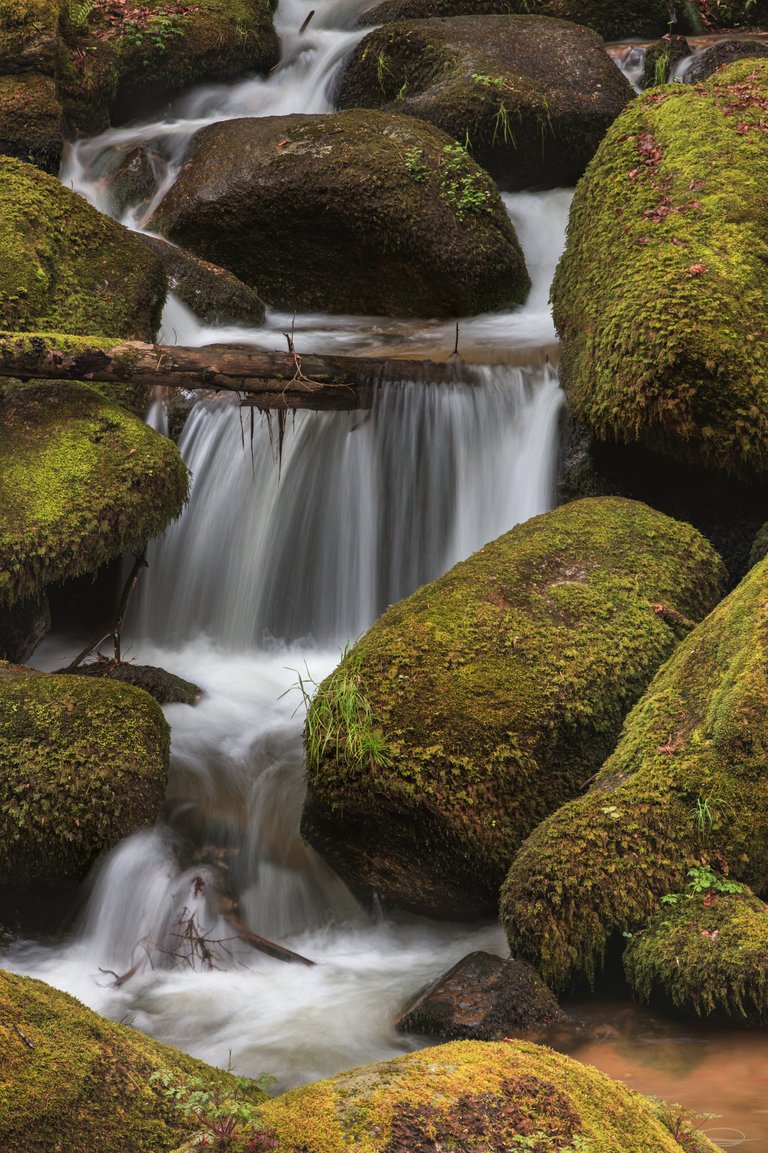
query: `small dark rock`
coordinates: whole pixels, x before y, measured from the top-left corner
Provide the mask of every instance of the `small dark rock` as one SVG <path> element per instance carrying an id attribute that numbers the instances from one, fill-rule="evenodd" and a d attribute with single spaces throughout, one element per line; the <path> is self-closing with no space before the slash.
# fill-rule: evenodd
<path id="1" fill-rule="evenodd" d="M 15 602 L 12 606 L 0 606 L 0 659 L 20 663 L 26 661 L 49 630 L 51 625 L 50 609 L 45 594 Z"/>
<path id="2" fill-rule="evenodd" d="M 176 294 L 204 324 L 217 325 L 237 324 L 255 326 L 264 324 L 265 305 L 256 292 L 230 272 L 160 238 L 143 235 L 142 239 L 160 256 L 167 276 L 168 289 Z"/>
<path id="3" fill-rule="evenodd" d="M 649 46 L 645 53 L 643 71 L 640 83 L 643 89 L 669 82 L 672 69 L 682 60 L 691 55 L 691 49 L 685 37 L 665 35 L 662 39 Z"/>
<path id="4" fill-rule="evenodd" d="M 150 200 L 155 188 L 155 174 L 150 153 L 143 147 L 136 147 L 125 154 L 117 165 L 106 174 L 105 181 L 109 196 L 112 214 L 120 217 L 129 206 L 136 206 Z"/>
<path id="5" fill-rule="evenodd" d="M 202 694 L 202 690 L 196 685 L 178 676 L 158 667 L 137 665 L 125 662 L 118 663 L 110 660 L 100 660 L 90 664 L 82 665 L 75 670 L 72 675 L 105 678 L 131 684 L 144 690 L 152 696 L 162 705 L 180 703 L 192 705 L 196 704 Z"/>
<path id="6" fill-rule="evenodd" d="M 496 956 L 479 951 L 471 953 L 438 979 L 397 1022 L 398 1031 L 409 1033 L 419 1033 L 448 1039 L 499 1040 L 515 1032 L 567 1021 L 551 992 L 528 963 L 511 958 L 505 961 Z"/>

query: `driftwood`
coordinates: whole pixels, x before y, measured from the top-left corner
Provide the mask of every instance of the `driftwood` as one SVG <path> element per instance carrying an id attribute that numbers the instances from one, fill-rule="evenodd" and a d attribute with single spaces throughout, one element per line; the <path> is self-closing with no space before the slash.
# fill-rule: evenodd
<path id="1" fill-rule="evenodd" d="M 244 394 L 254 406 L 264 409 L 350 409 L 370 407 L 373 389 L 385 382 L 445 383 L 462 379 L 462 364 L 454 359 L 451 363 L 340 356 L 300 355 L 294 350 L 285 353 L 230 346 L 191 348 L 58 335 L 0 332 L 0 377 L 33 378 L 172 386 L 192 390 L 224 390 Z"/>

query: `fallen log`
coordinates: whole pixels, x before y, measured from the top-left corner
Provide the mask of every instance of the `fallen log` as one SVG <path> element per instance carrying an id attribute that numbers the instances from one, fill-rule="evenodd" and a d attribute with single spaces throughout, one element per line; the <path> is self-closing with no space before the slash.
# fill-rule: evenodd
<path id="1" fill-rule="evenodd" d="M 149 385 L 168 385 L 189 390 L 224 390 L 243 394 L 258 408 L 352 409 L 370 407 L 373 390 L 384 382 L 448 383 L 467 379 L 466 366 L 456 358 L 444 363 L 359 357 L 307 355 L 253 349 L 239 346 L 214 346 L 191 348 L 42 333 L 0 332 L 0 377 L 16 377 L 22 379 L 72 380 Z"/>

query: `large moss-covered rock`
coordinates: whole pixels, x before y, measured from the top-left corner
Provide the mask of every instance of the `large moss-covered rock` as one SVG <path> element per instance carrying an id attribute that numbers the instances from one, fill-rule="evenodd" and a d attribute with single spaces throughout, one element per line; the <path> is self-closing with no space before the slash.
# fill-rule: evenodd
<path id="1" fill-rule="evenodd" d="M 562 378 L 572 410 L 603 440 L 642 444 L 730 473 L 768 471 L 768 323 L 764 304 L 768 290 L 768 203 L 762 193 L 768 177 L 768 140 L 763 125 L 768 88 L 768 61 L 744 61 L 724 68 L 702 86 L 671 85 L 639 96 L 612 126 L 575 193 L 569 225 L 568 244 L 553 284 L 554 317 L 562 337 Z"/>
<path id="2" fill-rule="evenodd" d="M 276 1132 L 279 1153 L 410 1153 L 455 1149 L 467 1153 L 509 1153 L 520 1148 L 536 1151 L 588 1149 L 590 1153 L 677 1153 L 681 1147 L 659 1117 L 659 1106 L 592 1068 L 546 1048 L 523 1042 L 465 1042 L 425 1049 L 397 1059 L 363 1067 L 292 1091 L 263 1105 L 264 1122 Z M 700 1133 L 689 1130 L 686 1147 L 696 1153 L 716 1150 Z"/>
<path id="3" fill-rule="evenodd" d="M 71 334 L 120 336 L 128 339 L 153 340 L 158 325 L 165 294 L 165 281 L 161 261 L 129 231 L 103 215 L 55 179 L 35 167 L 15 159 L 0 157 L 0 326 L 12 330 L 56 331 Z"/>
<path id="4" fill-rule="evenodd" d="M 292 116 L 228 121 L 200 130 L 177 181 L 151 220 L 151 226 L 204 258 L 230 269 L 272 305 L 289 310 L 319 308 L 332 311 L 402 315 L 454 316 L 496 309 L 525 300 L 529 282 L 518 241 L 494 184 L 455 141 L 433 127 L 412 118 L 355 109 L 332 116 Z"/>
<path id="5" fill-rule="evenodd" d="M 60 8 L 59 0 L 0 0 L 0 74 L 17 74 L 30 70 L 53 76 L 56 70 Z"/>
<path id="6" fill-rule="evenodd" d="M 110 121 L 128 118 L 193 83 L 235 78 L 249 71 L 267 72 L 279 59 L 279 42 L 272 22 L 273 0 L 198 0 L 194 5 L 178 0 L 148 0 L 148 4 L 93 5 L 87 0 L 80 5 L 71 4 L 64 25 L 60 81 L 65 109 L 71 127 L 87 134 L 102 130 Z"/>
<path id="7" fill-rule="evenodd" d="M 0 76 L 0 154 L 18 157 L 32 162 L 52 173 L 58 171 L 63 145 L 63 118 L 53 78 L 35 73 L 21 75 Z"/>
<path id="8" fill-rule="evenodd" d="M 309 711 L 305 735 L 308 791 L 302 826 L 304 835 L 357 890 L 375 890 L 388 902 L 434 913 L 473 916 L 495 909 L 499 886 L 521 840 L 551 811 L 576 792 L 612 748 L 625 715 L 684 632 L 717 601 L 723 576 L 722 561 L 695 530 L 633 501 L 598 499 L 571 503 L 519 526 L 386 612 L 346 655 L 337 670 L 321 684 Z"/>
<path id="9" fill-rule="evenodd" d="M 139 827 L 153 823 L 164 798 L 169 756 L 169 730 L 159 705 L 146 692 L 128 685 L 61 675 L 22 676 L 0 679 L 0 884 L 30 884 L 67 885 L 81 880 L 100 853 Z"/>
<path id="10" fill-rule="evenodd" d="M 515 14 L 550 17 L 570 21 L 593 29 L 606 39 L 639 36 L 646 37 L 660 35 L 668 29 L 670 16 L 665 0 L 531 0 L 384 0 L 359 17 L 359 24 L 365 26 L 388 23 L 401 20 L 470 15 Z"/>
<path id="11" fill-rule="evenodd" d="M 429 121 L 462 142 L 469 141 L 473 157 L 506 188 L 571 185 L 579 178 L 610 124 L 634 95 L 630 85 L 604 51 L 600 37 L 586 28 L 540 17 L 488 15 L 480 19 L 470 16 L 388 24 L 369 34 L 357 45 L 343 75 L 338 95 L 339 107 L 381 107 Z"/>
<path id="12" fill-rule="evenodd" d="M 768 698 L 766 612 L 768 600 L 768 561 L 762 561 L 720 605 L 684 640 L 627 719 L 618 745 L 586 795 L 562 807 L 532 833 L 517 855 L 502 892 L 501 915 L 513 950 L 534 962 L 551 985 L 561 987 L 580 974 L 592 980 L 608 944 L 621 933 L 643 927 L 654 914 L 661 896 L 683 889 L 688 869 L 704 856 L 761 893 L 768 887 L 768 781 L 764 769 L 768 752 Z"/>
<path id="13" fill-rule="evenodd" d="M 169 1153 L 196 1128 L 163 1093 L 161 1084 L 152 1080 L 154 1074 L 169 1071 L 179 1083 L 199 1077 L 208 1090 L 221 1086 L 225 1093 L 232 1082 L 232 1077 L 145 1036 L 132 1028 L 107 1021 L 70 996 L 36 980 L 0 971 L 0 1148 L 15 1153 L 146 1153 Z"/>
<path id="14" fill-rule="evenodd" d="M 645 1002 L 660 994 L 668 997 L 676 1008 L 703 1016 L 725 1017 L 742 1023 L 763 1024 L 768 1020 L 768 911 L 764 902 L 758 899 L 745 887 L 741 893 L 719 893 L 714 889 L 705 895 L 677 894 L 677 904 L 664 904 L 646 929 L 634 934 L 624 954 L 624 965 L 629 984 Z"/>
<path id="15" fill-rule="evenodd" d="M 0 603 L 35 597 L 44 585 L 98 569 L 101 564 L 126 550 L 140 548 L 180 514 L 187 492 L 187 472 L 174 444 L 117 405 L 110 403 L 85 384 L 42 384 L 0 390 L 0 422 L 4 431 L 0 443 Z"/>

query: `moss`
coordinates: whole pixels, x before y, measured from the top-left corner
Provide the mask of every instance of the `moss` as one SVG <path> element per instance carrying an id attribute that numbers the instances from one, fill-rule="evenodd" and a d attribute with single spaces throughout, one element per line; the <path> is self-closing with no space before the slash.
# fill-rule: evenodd
<path id="1" fill-rule="evenodd" d="M 609 498 L 574 502 L 519 526 L 404 601 L 388 610 L 348 653 L 337 670 L 321 685 L 309 711 L 306 730 L 308 797 L 303 832 L 352 883 L 377 890 L 386 899 L 411 907 L 472 915 L 494 907 L 499 886 L 515 852 L 528 832 L 590 777 L 613 746 L 623 718 L 687 628 L 716 602 L 723 583 L 723 564 L 697 531 L 634 502 Z"/>
<path id="2" fill-rule="evenodd" d="M 740 894 L 680 895 L 676 905 L 664 904 L 646 929 L 634 935 L 624 955 L 625 972 L 630 985 L 644 1001 L 661 992 L 679 1009 L 705 1016 L 714 1015 L 752 1024 L 764 1024 L 768 1019 L 768 912 L 764 903 L 746 889 Z"/>
<path id="3" fill-rule="evenodd" d="M 33 68 L 38 73 L 53 75 L 55 68 L 60 9 L 59 0 L 0 0 L 0 74 L 17 74 Z"/>
<path id="4" fill-rule="evenodd" d="M 657 1117 L 654 1104 L 592 1068 L 543 1047 L 524 1042 L 455 1042 L 362 1068 L 290 1092 L 264 1105 L 264 1121 L 277 1132 L 280 1153 L 436 1153 L 441 1149 L 460 1149 L 466 1153 L 505 1153 L 527 1148 L 536 1153 L 575 1153 L 577 1148 L 596 1153 L 679 1153 L 680 1146 Z M 715 1149 L 704 1137 L 696 1133 L 687 1147 L 699 1153 Z"/>
<path id="5" fill-rule="evenodd" d="M 0 153 L 30 161 L 53 173 L 58 171 L 63 145 L 63 124 L 61 107 L 57 99 L 55 82 L 51 77 L 35 74 L 20 76 L 0 76 Z"/>
<path id="6" fill-rule="evenodd" d="M 502 892 L 501 915 L 513 950 L 537 964 L 544 978 L 561 988 L 579 974 L 592 980 L 612 935 L 642 928 L 654 914 L 661 896 L 682 889 L 687 869 L 705 856 L 721 870 L 763 892 L 768 884 L 768 783 L 764 769 L 768 752 L 768 705 L 766 604 L 768 600 L 768 562 L 764 561 L 684 640 L 627 719 L 619 742 L 587 795 L 564 806 L 535 830 L 517 854 Z"/>
<path id="7" fill-rule="evenodd" d="M 497 309 L 524 300 L 530 285 L 523 257 L 504 205 L 490 177 L 446 134 L 413 118 L 358 109 L 327 116 L 294 116 L 233 120 L 201 129 L 179 177 L 149 224 L 200 256 L 234 272 L 274 307 L 391 315 L 454 316 Z M 421 179 L 413 180 L 413 161 L 417 157 Z"/>
<path id="8" fill-rule="evenodd" d="M 151 341 L 158 326 L 165 293 L 165 282 L 161 263 L 136 237 L 39 169 L 15 159 L 0 157 L 0 326 L 13 330 L 58 331 L 81 335 L 105 335 Z"/>
<path id="9" fill-rule="evenodd" d="M 732 65 L 698 87 L 672 85 L 641 95 L 614 123 L 578 187 L 570 216 L 567 247 L 552 289 L 556 323 L 563 339 L 562 378 L 573 411 L 604 441 L 643 442 L 649 447 L 732 473 L 768 470 L 768 325 L 764 304 L 768 289 L 768 205 L 762 192 L 768 177 L 768 140 L 762 125 L 768 88 L 768 62 L 746 61 Z"/>
<path id="10" fill-rule="evenodd" d="M 85 384 L 61 383 L 7 389 L 0 393 L 0 421 L 4 430 L 0 446 L 0 603 L 35 596 L 43 585 L 91 571 L 121 552 L 141 547 L 180 514 L 187 492 L 187 472 L 174 445 L 116 405 L 110 404 Z"/>
<path id="11" fill-rule="evenodd" d="M 162 1094 L 158 1085 L 149 1080 L 156 1071 L 170 1069 L 178 1078 L 199 1077 L 212 1086 L 232 1082 L 229 1076 L 125 1026 L 112 1024 L 67 995 L 39 981 L 0 971 L 0 1148 L 18 1153 L 91 1153 L 97 1150 L 113 1153 L 166 1153 L 178 1146 L 193 1127 Z"/>
<path id="12" fill-rule="evenodd" d="M 169 756 L 169 729 L 158 704 L 146 693 L 131 686 L 70 676 L 47 675 L 2 679 L 0 686 L 0 883 L 67 885 L 82 879 L 99 854 L 132 831 L 154 821 L 164 798 Z"/>
<path id="13" fill-rule="evenodd" d="M 473 157 L 506 188 L 572 184 L 578 179 L 612 121 L 632 96 L 632 88 L 605 53 L 600 38 L 588 29 L 540 17 L 488 15 L 479 20 L 471 16 L 388 24 L 367 35 L 353 51 L 341 81 L 338 99 L 339 107 L 378 107 L 424 119 L 471 147 Z"/>

